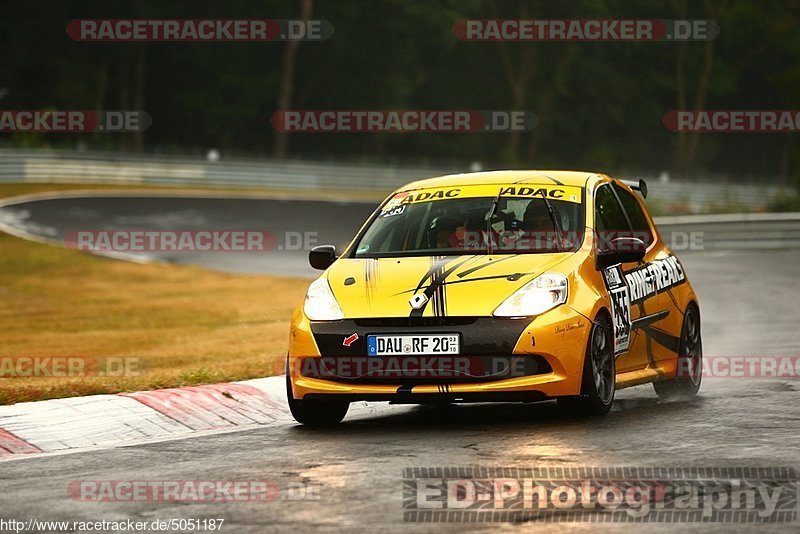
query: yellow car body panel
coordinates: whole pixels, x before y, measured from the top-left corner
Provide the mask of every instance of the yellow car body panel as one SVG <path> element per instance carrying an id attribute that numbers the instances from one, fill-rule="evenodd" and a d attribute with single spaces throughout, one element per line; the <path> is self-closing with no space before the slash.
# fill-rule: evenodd
<path id="1" fill-rule="evenodd" d="M 409 393 L 420 399 L 445 393 L 457 401 L 479 393 L 535 392 L 545 398 L 580 395 L 587 340 L 594 319 L 605 313 L 616 326 L 614 304 L 602 269 L 597 268 L 594 201 L 596 188 L 612 182 L 632 193 L 628 186 L 604 174 L 570 171 L 498 171 L 447 176 L 415 182 L 398 189 L 383 202 L 370 220 L 405 203 L 443 201 L 452 198 L 532 195 L 581 204 L 585 232 L 581 246 L 573 252 L 370 258 L 352 257 L 357 238 L 323 274 L 344 315 L 340 331 L 335 329 L 336 320 L 321 326 L 327 333 L 313 332 L 315 327 L 299 305 L 292 318 L 287 366 L 292 397 L 299 400 L 311 395 L 343 395 L 353 399 L 399 400 Z M 425 275 L 436 269 L 446 282 L 436 304 L 426 307 L 416 321 L 453 318 L 483 318 L 488 330 L 514 321 L 516 339 L 508 346 L 513 357 L 535 356 L 547 362 L 549 372 L 494 380 L 430 383 L 363 383 L 306 376 L 302 366 L 329 355 L 319 347 L 334 347 L 333 352 L 347 351 L 338 344 L 356 333 L 359 339 L 385 330 L 379 321 L 409 318 L 409 298 L 433 282 Z M 685 309 L 698 300 L 680 263 L 663 241 L 639 195 L 634 195 L 645 213 L 653 236 L 642 262 L 620 265 L 621 289 L 631 299 L 628 326 L 643 325 L 630 330 L 626 349 L 616 356 L 616 384 L 618 388 L 675 377 L 678 359 L 676 340 L 680 337 Z M 567 276 L 569 290 L 565 303 L 537 316 L 518 319 L 493 318 L 494 311 L 508 297 L 541 274 L 550 272 Z M 362 235 L 370 221 L 358 232 Z"/>

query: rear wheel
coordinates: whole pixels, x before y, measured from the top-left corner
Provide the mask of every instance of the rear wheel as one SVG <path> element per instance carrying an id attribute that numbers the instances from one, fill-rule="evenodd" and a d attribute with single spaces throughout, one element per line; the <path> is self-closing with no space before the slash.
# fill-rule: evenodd
<path id="1" fill-rule="evenodd" d="M 658 396 L 665 399 L 684 400 L 689 399 L 695 396 L 700 388 L 702 376 L 702 344 L 699 309 L 693 303 L 687 307 L 684 317 L 679 347 L 676 378 L 652 383 Z"/>
<path id="2" fill-rule="evenodd" d="M 290 411 L 295 420 L 303 425 L 317 427 L 333 426 L 341 422 L 345 416 L 349 408 L 349 402 L 332 400 L 328 401 L 324 401 L 316 399 L 295 399 L 292 394 L 291 381 L 290 375 L 288 371 L 288 359 L 286 379 L 287 398 Z"/>
<path id="3" fill-rule="evenodd" d="M 577 415 L 604 415 L 609 412 L 614 401 L 616 376 L 615 371 L 615 363 L 611 330 L 609 323 L 605 316 L 599 316 L 593 324 L 588 343 L 583 368 L 581 394 L 577 397 L 563 397 L 558 399 L 559 407 Z"/>

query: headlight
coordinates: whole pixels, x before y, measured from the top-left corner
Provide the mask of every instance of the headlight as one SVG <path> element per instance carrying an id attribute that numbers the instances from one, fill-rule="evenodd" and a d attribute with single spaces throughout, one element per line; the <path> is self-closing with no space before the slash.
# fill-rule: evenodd
<path id="1" fill-rule="evenodd" d="M 322 277 L 311 283 L 307 292 L 304 304 L 304 311 L 307 317 L 311 320 L 328 321 L 343 319 L 343 313 L 331 290 L 328 282 L 326 278 Z"/>
<path id="2" fill-rule="evenodd" d="M 555 273 L 544 273 L 525 285 L 510 296 L 494 311 L 493 315 L 501 317 L 519 317 L 539 315 L 557 306 L 566 302 L 568 289 L 567 279 L 564 275 Z"/>

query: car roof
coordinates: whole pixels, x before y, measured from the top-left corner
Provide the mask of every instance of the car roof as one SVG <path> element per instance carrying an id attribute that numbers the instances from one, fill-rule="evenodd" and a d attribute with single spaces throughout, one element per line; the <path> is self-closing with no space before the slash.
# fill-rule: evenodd
<path id="1" fill-rule="evenodd" d="M 407 191 L 428 188 L 464 185 L 491 185 L 498 184 L 507 185 L 514 184 L 563 185 L 581 187 L 589 186 L 589 180 L 593 178 L 593 182 L 608 178 L 604 175 L 587 171 L 539 170 L 499 170 L 492 171 L 454 174 L 414 181 L 401 187 L 396 191 Z"/>

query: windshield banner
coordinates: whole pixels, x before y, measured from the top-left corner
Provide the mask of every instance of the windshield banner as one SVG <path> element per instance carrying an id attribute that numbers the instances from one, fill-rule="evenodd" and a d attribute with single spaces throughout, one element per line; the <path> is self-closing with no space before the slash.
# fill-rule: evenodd
<path id="1" fill-rule="evenodd" d="M 532 185 L 505 184 L 495 184 L 491 185 L 479 185 L 453 186 L 438 188 L 429 188 L 397 193 L 383 206 L 382 213 L 407 204 L 459 198 L 495 197 L 542 198 L 576 203 L 580 203 L 582 188 L 573 186 L 530 184 Z"/>

